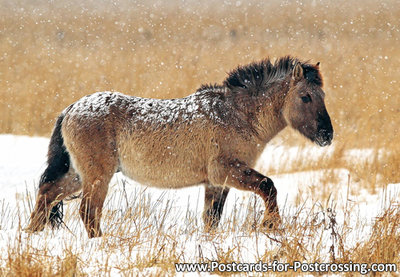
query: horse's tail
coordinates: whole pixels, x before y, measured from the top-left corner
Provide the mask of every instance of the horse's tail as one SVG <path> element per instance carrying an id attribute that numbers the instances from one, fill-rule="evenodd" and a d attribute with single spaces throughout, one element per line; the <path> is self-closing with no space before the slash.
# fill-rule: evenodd
<path id="1" fill-rule="evenodd" d="M 47 167 L 44 172 L 41 176 L 39 183 L 39 188 L 47 183 L 51 183 L 55 185 L 57 181 L 63 177 L 69 170 L 70 166 L 70 157 L 65 146 L 61 131 L 62 125 L 63 120 L 65 116 L 65 112 L 63 112 L 58 118 L 51 136 L 48 152 Z M 50 222 L 53 228 L 60 226 L 62 222 L 63 212 L 63 203 L 64 202 L 60 201 L 53 207 L 49 215 L 48 221 Z"/>

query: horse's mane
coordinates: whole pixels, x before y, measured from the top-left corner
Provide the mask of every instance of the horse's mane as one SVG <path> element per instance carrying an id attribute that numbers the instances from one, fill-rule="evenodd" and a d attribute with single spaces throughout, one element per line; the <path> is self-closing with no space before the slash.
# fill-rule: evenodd
<path id="1" fill-rule="evenodd" d="M 296 58 L 290 56 L 286 56 L 276 60 L 273 64 L 269 58 L 268 58 L 258 62 L 254 62 L 248 65 L 238 67 L 229 73 L 227 78 L 224 80 L 223 85 L 228 88 L 232 93 L 239 92 L 246 92 L 255 95 L 259 93 L 257 92 L 264 91 L 271 83 L 284 78 L 291 73 L 294 67 L 298 62 L 303 66 L 304 77 L 310 82 L 322 86 L 322 77 L 319 71 L 318 65 L 313 65 L 306 62 L 303 62 Z"/>

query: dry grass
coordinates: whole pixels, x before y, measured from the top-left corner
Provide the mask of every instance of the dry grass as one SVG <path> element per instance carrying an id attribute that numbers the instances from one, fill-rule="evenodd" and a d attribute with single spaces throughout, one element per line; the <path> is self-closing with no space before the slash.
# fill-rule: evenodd
<path id="1" fill-rule="evenodd" d="M 270 262 L 277 260 L 283 263 L 297 261 L 307 262 L 366 263 L 400 263 L 400 229 L 399 210 L 397 206 L 388 206 L 369 226 L 356 213 L 356 204 L 349 203 L 344 206 L 333 201 L 322 193 L 318 194 L 319 202 L 304 201 L 294 206 L 281 207 L 283 220 L 281 231 L 270 233 L 254 227 L 261 219 L 263 207 L 261 201 L 254 196 L 232 199 L 220 227 L 215 233 L 209 234 L 203 233 L 203 227 L 200 219 L 201 207 L 192 204 L 182 209 L 176 198 L 161 192 L 156 192 L 136 188 L 126 193 L 120 185 L 114 186 L 106 204 L 103 225 L 106 231 L 103 238 L 88 240 L 77 213 L 79 202 L 74 200 L 66 206 L 65 222 L 69 229 L 64 228 L 53 232 L 48 229 L 37 235 L 25 234 L 20 227 L 8 228 L 9 232 L 2 232 L 3 240 L 9 238 L 6 252 L 2 251 L 0 276 L 81 276 L 86 275 L 113 276 L 117 275 L 128 276 L 139 274 L 159 276 L 175 274 L 174 262 L 207 262 L 216 261 L 228 263 L 235 262 Z M 29 212 L 28 208 L 8 212 L 23 223 Z M 291 276 L 294 272 L 286 272 L 286 276 Z M 190 202 L 196 202 L 196 195 L 193 198 Z"/>
<path id="2" fill-rule="evenodd" d="M 327 95 L 327 106 L 333 120 L 335 132 L 335 144 L 339 150 L 355 148 L 390 149 L 396 154 L 400 150 L 397 138 L 400 124 L 398 87 L 400 60 L 398 19 L 400 15 L 400 7 L 393 2 L 364 1 L 362 5 L 357 2 L 345 1 L 294 3 L 261 3 L 255 2 L 227 5 L 181 3 L 179 8 L 159 4 L 129 4 L 122 1 L 100 7 L 93 2 L 81 3 L 72 1 L 30 4 L 24 1 L 17 4 L 8 0 L 1 0 L 0 25 L 0 132 L 7 133 L 49 136 L 54 120 L 61 110 L 84 95 L 97 91 L 113 90 L 139 96 L 165 98 L 180 97 L 191 94 L 203 83 L 221 83 L 227 72 L 238 65 L 268 57 L 277 57 L 288 54 L 315 61 L 321 61 Z M 399 181 L 397 155 L 390 153 L 376 163 L 361 165 L 361 169 L 351 169 L 363 179 L 371 179 L 368 173 L 380 170 L 383 183 Z M 285 143 L 306 144 L 305 139 L 287 129 L 279 137 Z M 341 159 L 333 159 L 334 167 L 350 167 L 340 163 Z"/>
<path id="3" fill-rule="evenodd" d="M 236 1 L 231 5 L 182 2 L 178 8 L 155 1 L 148 3 L 117 1 L 115 5 L 110 2 L 99 6 L 95 1 L 62 1 L 31 3 L 27 1 L 0 0 L 0 133 L 7 133 L 48 136 L 57 115 L 61 110 L 84 95 L 97 91 L 114 90 L 137 96 L 164 98 L 181 97 L 192 93 L 203 83 L 221 83 L 227 72 L 238 65 L 268 57 L 277 57 L 288 54 L 320 62 L 325 81 L 326 101 L 335 129 L 335 147 L 331 154 L 320 155 L 316 160 L 300 153 L 287 164 L 285 160 L 277 161 L 273 167 L 260 164 L 261 172 L 276 173 L 325 169 L 325 179 L 320 181 L 324 189 L 321 195 L 314 195 L 322 203 L 327 200 L 341 177 L 336 173 L 335 169 L 346 169 L 349 173 L 353 191 L 365 188 L 374 193 L 389 183 L 400 181 L 400 145 L 397 138 L 400 122 L 399 94 L 400 66 L 399 29 L 400 7 L 396 1 L 383 2 L 377 1 L 310 1 L 306 3 L 269 1 L 243 3 Z M 186 230 L 173 226 L 162 226 L 162 218 L 171 217 L 171 206 L 164 206 L 155 217 L 151 205 L 156 205 L 139 192 L 139 198 L 131 199 L 134 204 L 122 214 L 117 211 L 109 211 L 105 221 L 110 228 L 107 236 L 95 243 L 116 252 L 123 243 L 126 257 L 120 264 L 119 272 L 128 275 L 155 265 L 157 270 L 146 272 L 152 274 L 172 272 L 174 261 L 202 261 L 213 258 L 223 261 L 241 260 L 241 253 L 247 246 L 248 240 L 233 241 L 230 250 L 218 245 L 235 232 L 246 234 L 252 240 L 263 237 L 262 244 L 266 242 L 266 235 L 252 229 L 249 223 L 243 222 L 243 218 L 257 219 L 259 215 L 250 203 L 240 204 L 211 243 L 204 237 L 204 244 L 214 247 L 212 255 L 204 256 L 204 250 L 197 249 L 197 260 L 187 259 L 185 247 L 176 247 L 182 240 L 175 237 L 177 233 L 189 240 L 201 235 L 201 226 L 196 215 L 188 211 Z M 398 209 L 392 208 L 385 211 L 372 228 L 370 237 L 354 246 L 346 245 L 346 234 L 353 232 L 345 217 L 340 226 L 329 225 L 334 214 L 327 204 L 316 211 L 316 207 L 298 211 L 300 216 L 288 215 L 284 220 L 287 236 L 269 237 L 279 248 L 258 248 L 257 259 L 291 261 L 295 257 L 304 261 L 326 260 L 323 239 L 334 231 L 337 235 L 334 255 L 326 259 L 341 261 L 389 261 L 399 263 Z M 55 257 L 45 249 L 36 247 L 34 242 L 21 237 L 10 243 L 8 256 L 0 258 L 4 263 L 0 275 L 37 276 L 58 275 L 63 276 L 82 275 L 87 266 L 81 257 L 85 249 L 67 241 L 63 253 Z M 286 130 L 273 141 L 277 144 L 307 146 L 306 140 L 291 130 Z M 371 149 L 370 155 L 356 160 L 346 158 L 346 153 L 354 148 Z M 0 225 L 6 225 L 6 218 L 27 216 L 22 213 L 14 214 L 6 207 L 1 209 Z M 111 255 L 98 263 L 98 274 L 110 275 L 112 271 L 106 260 L 113 259 Z M 40 242 L 46 244 L 52 238 L 49 232 Z M 79 222 L 75 222 L 70 229 L 80 231 Z M 84 242 L 81 247 L 95 247 L 80 237 Z M 382 247 L 381 241 L 398 247 Z M 305 200 L 300 198 L 296 204 L 299 208 Z M 338 212 L 347 213 L 343 206 Z M 144 244 L 146 251 L 138 251 Z"/>

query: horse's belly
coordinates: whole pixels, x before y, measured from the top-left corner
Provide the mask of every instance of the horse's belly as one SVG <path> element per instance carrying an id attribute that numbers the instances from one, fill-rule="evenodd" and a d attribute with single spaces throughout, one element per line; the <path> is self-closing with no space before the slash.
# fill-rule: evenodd
<path id="1" fill-rule="evenodd" d="M 144 185 L 162 188 L 180 188 L 195 185 L 206 182 L 206 171 L 205 166 L 190 158 L 183 158 L 170 155 L 162 155 L 160 156 L 156 155 L 149 157 L 138 151 L 130 151 L 130 153 L 125 153 L 120 158 L 120 169 L 124 175 Z"/>

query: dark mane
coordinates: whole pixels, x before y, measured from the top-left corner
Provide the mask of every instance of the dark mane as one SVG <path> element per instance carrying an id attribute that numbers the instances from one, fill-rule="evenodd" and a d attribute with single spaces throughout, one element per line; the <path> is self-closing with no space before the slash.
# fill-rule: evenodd
<path id="1" fill-rule="evenodd" d="M 224 86 L 219 85 L 215 83 L 216 84 L 202 84 L 197 90 L 197 92 L 209 90 L 210 91 L 216 92 L 217 91 L 223 91 L 225 89 Z"/>
<path id="2" fill-rule="evenodd" d="M 222 84 L 227 87 L 233 92 L 246 91 L 250 94 L 256 94 L 260 91 L 265 91 L 269 84 L 273 83 L 273 82 L 284 78 L 291 73 L 296 63 L 300 62 L 304 70 L 304 77 L 310 82 L 322 86 L 322 78 L 319 72 L 318 65 L 314 65 L 301 61 L 296 58 L 290 56 L 286 56 L 276 60 L 273 64 L 269 58 L 268 58 L 258 62 L 254 62 L 248 65 L 238 67 L 229 73 L 228 76 Z"/>

